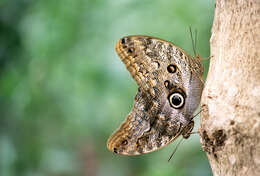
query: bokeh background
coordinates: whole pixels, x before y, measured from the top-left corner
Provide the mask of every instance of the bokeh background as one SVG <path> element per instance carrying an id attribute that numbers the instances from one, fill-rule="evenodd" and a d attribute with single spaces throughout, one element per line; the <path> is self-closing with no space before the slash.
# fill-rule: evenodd
<path id="1" fill-rule="evenodd" d="M 139 156 L 131 157 L 115 155 L 107 150 L 106 141 L 111 134 L 122 122 L 130 110 L 137 90 L 137 86 L 115 52 L 114 47 L 117 40 L 126 35 L 150 35 L 171 41 L 193 55 L 189 30 L 189 26 L 198 30 L 198 45 L 197 50 L 203 58 L 209 57 L 209 44 L 210 34 L 214 13 L 214 1 L 196 0 L 163 0 L 159 1 L 151 0 L 46 0 L 0 0 L 0 176 L 7 176 L 169 176 L 198 176 L 211 175 L 210 167 L 206 156 L 201 147 L 198 134 L 193 135 L 179 147 L 172 160 L 168 163 L 167 161 L 178 140 L 159 151 Z M 204 62 L 205 68 L 205 79 L 208 69 L 208 60 Z M 199 125 L 199 117 L 196 117 L 196 130 Z"/>

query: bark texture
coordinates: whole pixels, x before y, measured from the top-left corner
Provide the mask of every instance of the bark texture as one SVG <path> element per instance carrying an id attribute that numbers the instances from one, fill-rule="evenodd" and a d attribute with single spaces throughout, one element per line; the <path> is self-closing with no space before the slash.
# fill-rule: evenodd
<path id="1" fill-rule="evenodd" d="M 211 60 L 210 67 L 205 87 L 203 91 L 202 99 L 201 103 L 202 107 L 202 114 L 200 131 L 202 147 L 207 154 L 214 176 L 260 176 L 260 35 L 260 0 L 216 0 L 216 6 L 211 39 Z"/>

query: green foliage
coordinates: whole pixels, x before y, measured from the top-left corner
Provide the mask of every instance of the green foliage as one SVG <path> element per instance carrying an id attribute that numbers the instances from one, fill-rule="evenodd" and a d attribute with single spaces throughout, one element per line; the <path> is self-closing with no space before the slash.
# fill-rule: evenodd
<path id="1" fill-rule="evenodd" d="M 0 1 L 0 164 L 0 175 L 9 176 L 78 175 L 144 176 L 175 175 L 181 176 L 188 175 L 198 176 L 210 174 L 210 169 L 205 155 L 200 147 L 199 136 L 192 136 L 180 146 L 171 163 L 166 162 L 175 144 L 153 153 L 135 157 L 128 157 L 115 155 L 106 149 L 106 141 L 109 136 L 120 124 L 130 110 L 137 88 L 135 83 L 114 51 L 115 42 L 123 36 L 138 34 L 154 36 L 171 41 L 192 54 L 192 49 L 189 31 L 189 26 L 198 30 L 198 52 L 205 58 L 209 56 L 209 45 L 210 31 L 213 18 L 214 2 L 201 0 L 192 1 L 184 0 L 141 1 L 137 0 L 79 0 L 75 1 L 67 0 L 41 0 L 37 1 L 27 0 L 16 0 L 12 1 Z M 205 63 L 207 73 L 208 63 Z"/>

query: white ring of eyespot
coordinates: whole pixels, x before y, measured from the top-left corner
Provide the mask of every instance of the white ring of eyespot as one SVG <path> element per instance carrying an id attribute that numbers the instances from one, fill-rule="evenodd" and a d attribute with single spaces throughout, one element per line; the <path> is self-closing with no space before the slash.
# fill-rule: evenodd
<path id="1" fill-rule="evenodd" d="M 183 95 L 177 92 L 175 94 L 174 92 L 171 96 L 170 94 L 169 100 L 172 107 L 177 109 L 178 108 L 182 107 L 184 103 L 184 99 Z M 172 100 L 173 96 L 177 96 L 181 99 L 181 103 L 178 105 L 174 105 L 172 102 Z"/>

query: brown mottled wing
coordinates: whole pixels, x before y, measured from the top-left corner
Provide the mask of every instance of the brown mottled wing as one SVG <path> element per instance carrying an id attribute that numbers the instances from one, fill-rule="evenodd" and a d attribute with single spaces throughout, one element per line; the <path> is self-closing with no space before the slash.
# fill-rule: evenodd
<path id="1" fill-rule="evenodd" d="M 167 145 L 177 137 L 187 131 L 193 128 L 193 122 L 191 126 L 192 115 L 199 103 L 200 98 L 203 85 L 200 80 L 201 75 L 197 75 L 197 73 L 203 73 L 203 65 L 195 66 L 189 55 L 184 51 L 172 43 L 156 38 L 145 36 L 129 36 L 123 38 L 116 43 L 116 50 L 121 59 L 130 73 L 137 83 L 139 87 L 135 100 L 134 105 L 126 120 L 121 126 L 109 139 L 107 145 L 109 150 L 124 155 L 135 155 L 152 152 L 161 148 Z M 199 63 L 200 61 L 195 61 Z M 180 106 L 175 106 L 177 104 Z"/>

